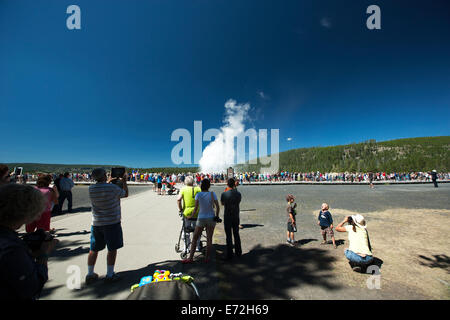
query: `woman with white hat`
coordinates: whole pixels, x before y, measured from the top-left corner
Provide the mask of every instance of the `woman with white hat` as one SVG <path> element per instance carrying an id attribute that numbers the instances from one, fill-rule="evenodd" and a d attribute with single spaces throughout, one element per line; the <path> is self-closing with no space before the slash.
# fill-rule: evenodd
<path id="1" fill-rule="evenodd" d="M 361 272 L 363 268 L 368 266 L 373 260 L 372 250 L 365 220 L 363 216 L 357 213 L 356 215 L 348 216 L 336 227 L 336 231 L 341 232 L 348 232 L 349 248 L 345 250 L 345 255 L 354 271 Z M 344 226 L 347 222 L 349 225 Z"/>

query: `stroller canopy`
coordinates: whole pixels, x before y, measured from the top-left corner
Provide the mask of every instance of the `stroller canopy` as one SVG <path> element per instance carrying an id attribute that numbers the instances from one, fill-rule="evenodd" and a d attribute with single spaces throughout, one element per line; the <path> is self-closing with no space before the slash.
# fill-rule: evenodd
<path id="1" fill-rule="evenodd" d="M 194 286 L 191 284 L 186 283 L 182 281 L 163 281 L 159 282 L 151 283 L 137 288 L 128 296 L 127 300 L 199 300 L 199 297 Z"/>

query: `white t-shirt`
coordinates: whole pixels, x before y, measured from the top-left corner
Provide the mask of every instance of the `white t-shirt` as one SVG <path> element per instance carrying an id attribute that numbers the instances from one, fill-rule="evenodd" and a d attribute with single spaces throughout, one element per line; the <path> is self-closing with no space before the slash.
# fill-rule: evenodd
<path id="1" fill-rule="evenodd" d="M 216 194 L 213 192 L 200 192 L 195 195 L 195 200 L 199 200 L 199 208 L 198 219 L 212 218 L 215 216 L 215 212 L 213 208 L 213 202 L 211 198 L 211 193 L 213 194 L 214 200 L 218 200 Z"/>
<path id="2" fill-rule="evenodd" d="M 358 227 L 356 227 L 356 232 L 353 231 L 353 227 L 350 225 L 346 225 L 345 228 L 348 233 L 349 246 L 349 250 L 355 253 L 364 255 L 368 255 L 372 256 L 372 253 L 369 248 L 368 243 L 368 238 L 366 230 L 362 228 Z"/>

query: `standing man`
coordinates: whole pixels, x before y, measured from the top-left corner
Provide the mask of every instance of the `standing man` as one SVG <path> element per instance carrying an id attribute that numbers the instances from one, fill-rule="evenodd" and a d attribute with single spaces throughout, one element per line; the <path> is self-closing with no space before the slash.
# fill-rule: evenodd
<path id="1" fill-rule="evenodd" d="M 162 183 L 162 173 L 159 173 L 157 176 L 156 180 L 157 184 L 157 187 L 158 195 L 161 195 Z"/>
<path id="2" fill-rule="evenodd" d="M 431 174 L 430 172 L 435 189 L 436 188 L 438 187 L 437 180 L 437 172 L 436 170 L 432 170 Z"/>
<path id="3" fill-rule="evenodd" d="M 104 282 L 112 282 L 120 280 L 119 276 L 114 272 L 114 268 L 118 249 L 123 247 L 123 237 L 121 225 L 121 214 L 120 199 L 128 196 L 128 189 L 126 181 L 126 174 L 120 178 L 114 178 L 107 181 L 106 171 L 102 168 L 93 169 L 92 176 L 97 183 L 89 186 L 89 194 L 92 206 L 93 219 L 92 220 L 90 246 L 90 251 L 88 257 L 88 273 L 86 277 L 86 284 L 89 285 L 98 279 L 98 274 L 94 273 L 94 268 L 99 251 L 103 250 L 106 246 L 108 251 L 107 256 L 107 274 Z M 120 184 L 123 188 L 119 187 Z"/>
<path id="4" fill-rule="evenodd" d="M 69 178 L 70 174 L 67 172 L 65 172 L 63 177 L 59 182 L 60 190 L 59 205 L 59 209 L 60 213 L 62 212 L 63 204 L 66 198 L 68 201 L 68 212 L 71 213 L 72 211 L 72 193 L 71 191 L 74 186 L 74 182 Z"/>
<path id="5" fill-rule="evenodd" d="M 61 175 L 60 173 L 54 181 L 54 186 L 56 186 L 58 194 L 60 195 L 61 193 L 60 182 L 63 177 L 62 173 Z M 59 205 L 59 201 L 58 199 L 58 203 L 54 205 L 53 209 L 52 210 L 52 215 L 55 214 L 60 214 L 62 211 L 61 207 Z"/>
<path id="6" fill-rule="evenodd" d="M 221 198 L 221 202 L 224 207 L 224 227 L 226 235 L 227 252 L 226 253 L 225 260 L 230 260 L 233 256 L 233 241 L 232 237 L 234 237 L 234 251 L 236 256 L 239 257 L 242 255 L 241 241 L 240 240 L 239 231 L 240 221 L 239 216 L 240 210 L 239 205 L 241 201 L 241 194 L 237 191 L 236 184 L 234 178 L 229 178 L 227 183 L 229 190 L 222 193 Z"/>
<path id="7" fill-rule="evenodd" d="M 373 181 L 373 173 L 371 172 L 368 173 L 369 182 L 369 186 L 372 190 L 374 188 Z"/>

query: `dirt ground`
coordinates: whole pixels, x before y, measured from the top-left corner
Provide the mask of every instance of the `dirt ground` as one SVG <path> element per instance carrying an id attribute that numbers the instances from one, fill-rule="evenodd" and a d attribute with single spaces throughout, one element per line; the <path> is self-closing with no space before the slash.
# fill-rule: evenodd
<path id="1" fill-rule="evenodd" d="M 334 250 L 329 238 L 329 245 L 320 245 L 321 239 L 320 230 L 316 224 L 317 216 L 316 210 L 302 213 L 298 220 L 299 231 L 296 235 L 297 246 L 291 247 L 285 243 L 284 232 L 272 230 L 267 225 L 267 221 L 256 215 L 245 217 L 244 229 L 240 231 L 243 248 L 243 256 L 230 262 L 222 262 L 219 257 L 225 254 L 225 236 L 221 226 L 217 227 L 215 241 L 219 259 L 217 262 L 221 299 L 305 299 L 334 300 L 339 299 L 362 300 L 373 299 L 428 300 L 432 299 L 445 300 L 450 299 L 450 248 L 446 232 L 450 222 L 450 210 L 438 209 L 387 209 L 382 211 L 360 212 L 337 208 L 330 208 L 335 226 L 341 222 L 347 215 L 362 214 L 366 219 L 374 256 L 380 267 L 380 290 L 368 290 L 367 282 L 372 277 L 368 274 L 353 272 L 343 253 L 348 246 L 347 233 L 335 232 L 335 237 L 338 247 Z M 265 229 L 263 237 L 256 232 Z"/>
<path id="2" fill-rule="evenodd" d="M 347 216 L 359 213 L 365 216 L 369 233 L 374 256 L 382 260 L 381 273 L 381 285 L 396 286 L 400 285 L 414 292 L 419 293 L 432 299 L 450 299 L 450 241 L 446 235 L 450 221 L 450 210 L 442 209 L 391 209 L 379 212 L 372 212 L 368 213 L 351 211 L 337 208 L 329 208 L 332 213 L 335 226 Z M 341 255 L 334 263 L 334 270 L 339 270 L 341 279 L 348 285 L 357 287 L 365 284 L 360 278 L 368 276 L 355 274 L 348 266 L 347 259 Z M 346 233 L 335 232 L 336 239 L 341 239 L 345 241 L 347 237 Z"/>

